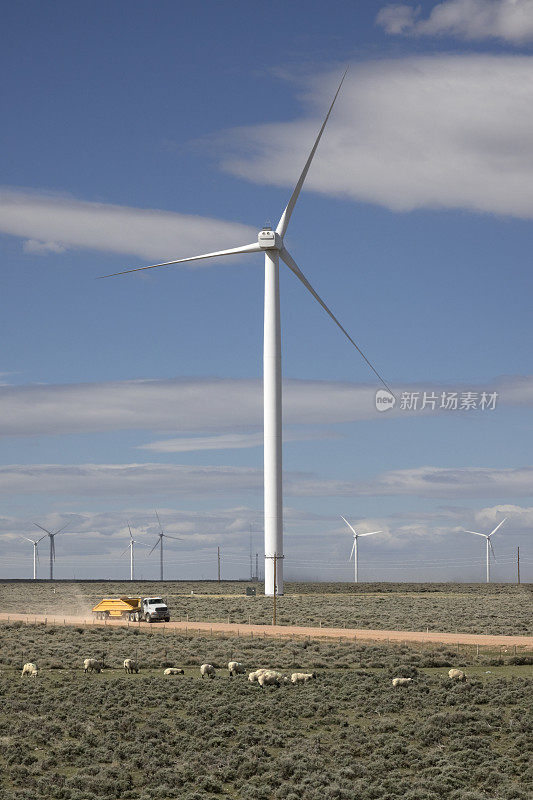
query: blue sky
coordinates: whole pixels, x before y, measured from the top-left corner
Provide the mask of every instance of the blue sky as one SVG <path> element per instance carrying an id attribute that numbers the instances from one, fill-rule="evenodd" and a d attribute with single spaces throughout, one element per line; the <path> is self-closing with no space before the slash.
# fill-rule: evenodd
<path id="1" fill-rule="evenodd" d="M 521 547 L 524 579 L 532 576 L 531 356 L 530 316 L 533 197 L 533 2 L 446 0 L 440 4 L 334 3 L 158 3 L 13 3 L 4 10 L 1 81 L 5 124 L 1 129 L 0 246 L 3 308 L 0 402 L 0 549 L 3 577 L 30 575 L 32 522 L 70 528 L 57 548 L 56 575 L 126 577 L 126 520 L 139 535 L 153 540 L 156 505 L 167 530 L 184 539 L 168 551 L 168 577 L 214 577 L 217 545 L 221 545 L 226 577 L 246 577 L 250 525 L 254 533 L 254 551 L 262 551 L 261 367 L 263 276 L 261 256 L 245 256 L 102 281 L 95 278 L 125 268 L 251 242 L 267 219 L 278 222 L 344 69 L 351 66 L 289 227 L 288 247 L 304 273 L 394 389 L 398 405 L 385 413 L 375 411 L 375 377 L 304 288 L 285 269 L 281 276 L 284 390 L 285 545 L 287 578 L 350 579 L 350 534 L 338 514 L 345 514 L 360 530 L 384 530 L 361 546 L 360 577 L 375 580 L 475 580 L 483 578 L 483 541 L 461 532 L 463 527 L 490 531 L 505 515 L 509 519 L 495 537 L 495 579 L 512 580 L 517 545 Z M 437 394 L 497 392 L 496 409 L 408 411 L 400 408 L 401 393 Z M 155 577 L 158 564 L 139 559 L 139 575 Z"/>

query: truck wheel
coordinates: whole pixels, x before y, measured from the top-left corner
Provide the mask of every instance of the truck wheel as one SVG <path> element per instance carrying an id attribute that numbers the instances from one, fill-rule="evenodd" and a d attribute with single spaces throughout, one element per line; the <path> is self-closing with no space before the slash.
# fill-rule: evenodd
<path id="1" fill-rule="evenodd" d="M 139 612 L 136 612 L 134 615 L 134 621 L 139 622 L 140 620 L 140 616 Z"/>
<path id="2" fill-rule="evenodd" d="M 151 618 L 149 614 L 146 614 L 145 617 L 145 622 L 149 623 L 151 622 Z"/>

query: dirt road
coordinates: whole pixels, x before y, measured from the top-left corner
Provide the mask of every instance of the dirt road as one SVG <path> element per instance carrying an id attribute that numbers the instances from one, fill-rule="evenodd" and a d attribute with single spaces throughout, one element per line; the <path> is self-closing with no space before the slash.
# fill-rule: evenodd
<path id="1" fill-rule="evenodd" d="M 41 623 L 78 626 L 82 625 L 121 626 L 136 627 L 144 631 L 163 633 L 170 630 L 188 632 L 201 632 L 210 634 L 225 633 L 243 636 L 294 637 L 401 642 L 421 642 L 454 645 L 458 644 L 503 647 L 515 647 L 533 649 L 533 636 L 517 635 L 490 635 L 480 634 L 408 631 L 335 628 L 236 624 L 201 622 L 139 623 L 130 623 L 120 620 L 97 621 L 89 617 L 0 613 L 0 621 L 8 622 L 21 621 L 27 623 Z"/>

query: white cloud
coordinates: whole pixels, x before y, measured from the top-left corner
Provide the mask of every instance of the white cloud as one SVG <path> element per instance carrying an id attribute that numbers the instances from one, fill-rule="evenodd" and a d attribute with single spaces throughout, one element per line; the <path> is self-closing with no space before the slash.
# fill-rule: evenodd
<path id="1" fill-rule="evenodd" d="M 263 485 L 263 470 L 247 467 L 128 463 L 124 464 L 92 464 L 66 465 L 48 464 L 0 466 L 0 493 L 10 495 L 46 494 L 65 497 L 82 496 L 206 496 L 221 493 L 236 495 L 261 492 Z M 533 467 L 509 468 L 444 468 L 428 466 L 385 472 L 366 482 L 358 482 L 325 478 L 302 472 L 284 472 L 284 492 L 291 497 L 314 497 L 343 496 L 347 497 L 410 496 L 431 498 L 498 497 L 531 496 L 533 492 Z"/>
<path id="2" fill-rule="evenodd" d="M 69 197 L 0 187 L 0 232 L 26 239 L 22 249 L 29 253 L 60 253 L 69 248 L 84 248 L 130 255 L 151 263 L 155 261 L 183 257 L 249 243 L 256 239 L 257 231 L 243 224 L 205 217 L 155 210 L 84 201 Z"/>
<path id="3" fill-rule="evenodd" d="M 388 34 L 443 35 L 452 35 L 469 40 L 480 40 L 492 38 L 498 38 L 514 44 L 519 44 L 533 40 L 533 0 L 446 0 L 435 5 L 426 19 L 420 19 L 421 7 L 404 4 L 393 4 L 383 7 L 375 20 Z"/>
<path id="4" fill-rule="evenodd" d="M 252 448 L 253 447 L 263 447 L 263 432 L 246 434 L 232 433 L 201 437 L 184 437 L 161 440 L 142 445 L 138 448 L 162 453 L 203 451 Z M 333 433 L 319 432 L 305 432 L 285 431 L 284 436 L 284 442 L 299 441 L 305 441 L 328 438 L 335 438 Z"/>
<path id="5" fill-rule="evenodd" d="M 350 69 L 305 187 L 330 195 L 379 204 L 398 212 L 421 208 L 458 208 L 528 218 L 533 218 L 533 58 L 524 56 L 446 55 L 357 63 Z M 223 169 L 253 181 L 291 188 L 313 141 L 337 77 L 330 74 L 309 80 L 305 98 L 307 118 L 291 122 L 245 127 L 228 133 L 225 142 L 229 152 L 222 160 Z"/>
<path id="6" fill-rule="evenodd" d="M 52 435 L 117 430 L 144 430 L 170 433 L 199 432 L 241 435 L 232 442 L 254 446 L 259 443 L 257 430 L 262 424 L 261 381 L 249 379 L 193 379 L 120 381 L 101 383 L 52 385 L 0 385 L 0 436 Z M 376 387 L 363 384 L 321 381 L 285 380 L 283 386 L 284 422 L 286 426 L 330 425 L 369 419 L 411 418 L 415 415 L 447 413 L 461 418 L 466 414 L 496 414 L 501 406 L 533 406 L 533 376 L 500 378 L 482 386 L 419 385 L 413 384 L 395 387 L 398 399 L 395 408 L 384 413 L 375 410 Z M 428 410 L 413 412 L 400 410 L 401 392 L 419 392 L 420 407 L 424 393 L 460 392 L 465 390 L 498 392 L 497 411 L 445 412 Z M 209 449 L 231 440 L 191 440 L 187 437 L 182 443 L 188 449 L 199 441 L 202 449 Z M 303 433 L 287 430 L 288 437 L 317 438 L 319 433 Z M 146 449 L 157 450 L 166 446 L 160 442 L 145 445 Z M 184 448 L 167 452 L 184 452 Z M 324 432 L 320 437 L 332 435 Z"/>

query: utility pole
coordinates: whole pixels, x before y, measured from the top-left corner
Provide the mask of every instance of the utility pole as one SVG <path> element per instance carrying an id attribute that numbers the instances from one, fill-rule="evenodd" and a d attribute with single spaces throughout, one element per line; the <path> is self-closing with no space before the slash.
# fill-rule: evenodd
<path id="1" fill-rule="evenodd" d="M 220 563 L 220 548 L 221 547 L 217 546 L 217 551 L 218 571 L 218 581 L 220 584 L 221 580 Z"/>
<path id="2" fill-rule="evenodd" d="M 520 584 L 520 558 L 519 547 L 517 547 L 517 583 Z"/>
<path id="3" fill-rule="evenodd" d="M 250 569 L 250 581 L 253 581 L 253 564 L 252 541 L 252 526 L 250 523 L 249 530 L 249 547 Z"/>
<path id="4" fill-rule="evenodd" d="M 259 581 L 259 576 L 258 553 L 256 553 L 255 560 L 255 581 Z"/>

